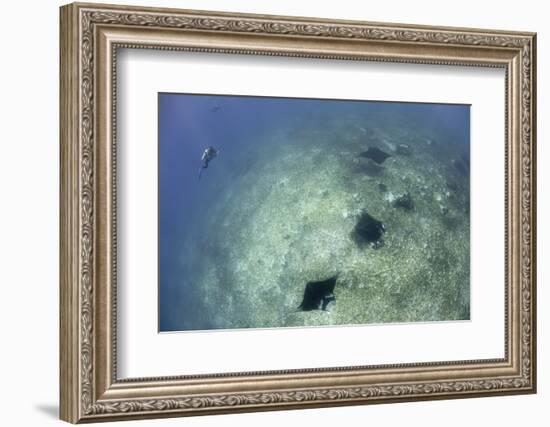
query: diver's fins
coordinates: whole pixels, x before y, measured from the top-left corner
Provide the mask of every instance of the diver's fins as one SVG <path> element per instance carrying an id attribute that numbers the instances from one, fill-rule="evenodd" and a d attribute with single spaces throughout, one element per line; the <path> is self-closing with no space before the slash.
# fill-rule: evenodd
<path id="1" fill-rule="evenodd" d="M 199 170 L 198 178 L 200 181 L 202 173 L 203 169 L 202 166 Z"/>

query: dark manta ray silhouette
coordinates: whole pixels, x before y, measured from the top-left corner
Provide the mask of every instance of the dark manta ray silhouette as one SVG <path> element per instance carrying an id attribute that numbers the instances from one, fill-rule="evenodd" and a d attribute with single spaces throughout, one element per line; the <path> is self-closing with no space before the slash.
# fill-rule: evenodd
<path id="1" fill-rule="evenodd" d="M 364 157 L 368 158 L 372 160 L 378 164 L 382 164 L 387 158 L 392 156 L 375 147 L 369 147 L 367 150 L 359 154 L 360 157 Z"/>
<path id="2" fill-rule="evenodd" d="M 380 247 L 384 244 L 382 239 L 386 229 L 385 225 L 380 221 L 373 217 L 365 211 L 363 211 L 360 216 L 352 232 L 352 237 L 361 248 L 370 243 L 375 249 Z"/>
<path id="3" fill-rule="evenodd" d="M 337 279 L 337 275 L 326 280 L 314 282 L 308 282 L 305 288 L 303 300 L 298 309 L 303 311 L 320 310 L 326 310 L 329 303 L 337 301 L 333 293 Z"/>

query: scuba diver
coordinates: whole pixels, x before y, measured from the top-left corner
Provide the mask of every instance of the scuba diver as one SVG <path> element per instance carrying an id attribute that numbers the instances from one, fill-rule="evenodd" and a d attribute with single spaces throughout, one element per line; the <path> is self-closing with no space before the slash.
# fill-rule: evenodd
<path id="1" fill-rule="evenodd" d="M 199 170 L 199 174 L 198 176 L 200 180 L 202 173 L 204 169 L 208 168 L 209 162 L 218 155 L 219 151 L 212 147 L 213 146 L 208 146 L 204 151 L 201 158 L 202 162 L 202 166 Z"/>

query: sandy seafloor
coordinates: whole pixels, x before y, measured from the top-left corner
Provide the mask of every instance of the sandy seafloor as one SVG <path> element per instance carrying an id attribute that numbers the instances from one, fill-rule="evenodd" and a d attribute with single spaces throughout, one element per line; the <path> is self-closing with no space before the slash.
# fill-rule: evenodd
<path id="1" fill-rule="evenodd" d="M 455 320 L 464 320 L 470 317 L 469 107 L 420 104 L 278 100 L 232 97 L 193 97 L 167 94 L 160 97 L 159 274 L 159 309 L 160 331 L 288 327 Z M 322 280 L 338 274 L 334 292 L 336 300 L 329 310 L 298 311 L 307 282 Z M 358 243 L 352 234 L 362 212 L 367 212 L 386 226 L 379 245 Z M 197 174 L 202 149 L 209 144 L 221 150 L 199 181 Z M 390 155 L 381 165 L 358 155 L 374 146 Z M 396 200 L 408 194 L 414 207 L 407 209 L 396 204 Z"/>

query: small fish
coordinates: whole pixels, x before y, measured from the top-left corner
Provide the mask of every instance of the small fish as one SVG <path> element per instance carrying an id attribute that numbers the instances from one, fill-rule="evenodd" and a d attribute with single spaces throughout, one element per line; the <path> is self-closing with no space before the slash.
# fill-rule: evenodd
<path id="1" fill-rule="evenodd" d="M 401 155 L 408 156 L 411 154 L 411 149 L 409 145 L 405 144 L 398 144 L 396 148 L 396 153 Z"/>

